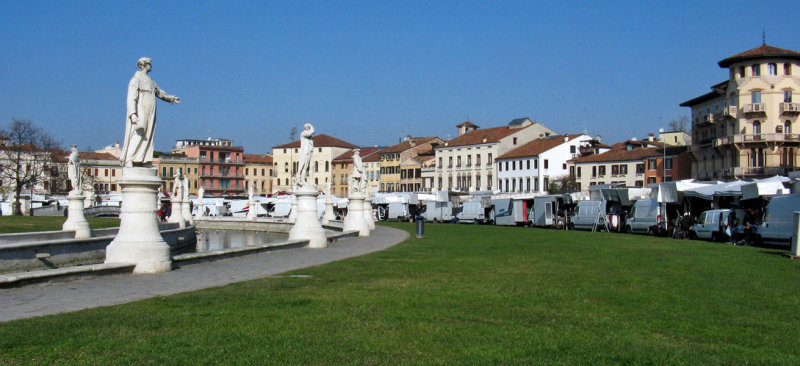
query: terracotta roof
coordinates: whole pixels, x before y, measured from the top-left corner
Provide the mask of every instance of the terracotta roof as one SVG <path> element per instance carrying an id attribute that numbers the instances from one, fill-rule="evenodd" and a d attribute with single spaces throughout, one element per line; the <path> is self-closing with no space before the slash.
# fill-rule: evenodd
<path id="1" fill-rule="evenodd" d="M 520 157 L 536 156 L 564 143 L 564 137 L 568 136 L 569 140 L 573 140 L 583 135 L 581 134 L 573 134 L 569 135 L 559 135 L 538 139 L 531 141 L 496 158 L 497 159 L 519 158 Z"/>
<path id="2" fill-rule="evenodd" d="M 109 153 L 83 152 L 78 152 L 79 158 L 82 160 L 102 160 L 119 161 L 119 159 L 113 155 Z M 55 151 L 54 154 L 54 160 L 60 162 L 64 162 L 68 161 L 69 155 L 72 153 L 69 151 Z"/>
<path id="3" fill-rule="evenodd" d="M 636 148 L 631 150 L 619 149 L 612 149 L 603 153 L 584 156 L 572 159 L 569 161 L 576 163 L 603 162 L 624 161 L 639 160 L 643 160 L 644 158 L 661 156 L 663 154 L 660 149 L 654 148 Z"/>
<path id="4" fill-rule="evenodd" d="M 800 60 L 800 52 L 774 47 L 765 44 L 761 46 L 729 57 L 718 62 L 720 67 L 727 67 L 735 63 L 742 61 L 773 57 L 787 58 Z"/>
<path id="5" fill-rule="evenodd" d="M 358 148 L 358 146 L 342 140 L 329 136 L 325 134 L 321 134 L 313 136 L 314 147 L 331 147 L 354 148 Z M 293 142 L 281 145 L 275 146 L 274 148 L 300 148 L 300 140 L 298 140 Z"/>
<path id="6" fill-rule="evenodd" d="M 406 140 L 398 144 L 390 146 L 381 151 L 381 153 L 395 153 L 405 151 L 412 148 L 411 143 L 412 140 L 416 146 L 419 145 L 424 144 L 430 141 L 430 140 L 437 139 L 437 137 L 413 137 L 409 140 Z"/>
<path id="7" fill-rule="evenodd" d="M 447 141 L 446 142 L 447 147 L 462 146 L 486 143 L 494 143 L 505 137 L 529 127 L 533 126 L 533 125 L 521 128 L 513 128 L 510 126 L 505 126 L 483 129 L 477 129 Z M 441 148 L 444 145 L 440 145 Z"/>
<path id="8" fill-rule="evenodd" d="M 262 155 L 258 154 L 243 154 L 243 158 L 245 163 L 266 164 L 273 164 L 273 159 L 271 155 L 267 154 Z"/>
<path id="9" fill-rule="evenodd" d="M 466 127 L 470 127 L 479 128 L 479 126 L 469 121 L 466 121 L 460 124 L 456 125 L 456 127 L 462 127 L 462 126 Z"/>
<path id="10" fill-rule="evenodd" d="M 435 158 L 435 156 L 433 155 L 418 155 L 414 158 L 421 163 L 423 163 Z"/>
<path id="11" fill-rule="evenodd" d="M 350 150 L 333 159 L 333 161 L 338 162 L 345 162 L 352 161 L 352 157 L 355 150 Z M 380 149 L 376 147 L 368 147 L 360 149 L 360 154 L 362 158 L 362 163 L 365 158 L 375 153 Z"/>
<path id="12" fill-rule="evenodd" d="M 377 150 L 370 154 L 366 156 L 362 156 L 362 162 L 379 162 L 381 158 L 380 154 L 381 154 L 383 148 L 377 147 L 376 148 Z"/>

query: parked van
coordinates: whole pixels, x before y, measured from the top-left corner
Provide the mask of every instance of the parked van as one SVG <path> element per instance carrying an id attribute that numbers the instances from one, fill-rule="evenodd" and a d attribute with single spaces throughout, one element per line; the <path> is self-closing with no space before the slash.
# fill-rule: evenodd
<path id="1" fill-rule="evenodd" d="M 584 200 L 578 202 L 569 224 L 570 229 L 576 229 L 591 230 L 598 217 L 598 213 L 606 214 L 607 201 L 603 200 Z"/>
<path id="2" fill-rule="evenodd" d="M 448 201 L 444 202 L 429 201 L 425 201 L 423 205 L 423 210 L 422 215 L 426 221 L 433 222 L 448 222 L 452 221 L 453 217 L 453 210 L 451 202 Z"/>
<path id="3" fill-rule="evenodd" d="M 664 235 L 666 232 L 663 222 L 662 210 L 661 205 L 656 198 L 639 199 L 633 206 L 626 220 L 625 232 L 655 235 Z"/>
<path id="4" fill-rule="evenodd" d="M 714 241 L 727 241 L 728 237 L 725 233 L 728 217 L 731 212 L 736 212 L 736 216 L 740 221 L 744 216 L 744 210 L 740 209 L 733 210 L 731 209 L 715 209 L 702 212 L 698 218 L 698 222 L 692 226 L 697 238 Z"/>
<path id="5" fill-rule="evenodd" d="M 513 199 L 509 198 L 504 198 L 500 199 L 492 199 L 491 202 L 493 208 L 494 216 L 494 223 L 497 225 L 516 225 L 514 217 L 514 212 Z"/>
<path id="6" fill-rule="evenodd" d="M 487 219 L 483 205 L 482 200 L 471 200 L 463 203 L 461 210 L 456 216 L 458 223 L 472 223 L 476 224 L 481 223 L 485 223 Z"/>
<path id="7" fill-rule="evenodd" d="M 757 234 L 763 243 L 790 246 L 793 232 L 793 222 L 794 218 L 793 211 L 800 210 L 800 194 L 773 196 L 766 208 L 763 223 L 757 229 Z"/>

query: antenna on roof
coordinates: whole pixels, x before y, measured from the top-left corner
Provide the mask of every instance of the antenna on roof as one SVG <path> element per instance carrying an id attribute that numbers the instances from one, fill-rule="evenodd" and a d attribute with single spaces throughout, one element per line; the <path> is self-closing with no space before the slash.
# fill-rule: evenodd
<path id="1" fill-rule="evenodd" d="M 766 28 L 762 27 L 762 45 L 766 45 L 765 36 L 765 29 Z"/>

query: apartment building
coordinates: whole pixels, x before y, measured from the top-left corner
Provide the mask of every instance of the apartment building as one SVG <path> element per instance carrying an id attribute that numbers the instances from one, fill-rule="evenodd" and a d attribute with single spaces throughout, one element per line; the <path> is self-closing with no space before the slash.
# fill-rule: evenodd
<path id="1" fill-rule="evenodd" d="M 569 176 L 568 160 L 579 156 L 581 148 L 591 147 L 595 141 L 589 134 L 571 134 L 550 136 L 536 139 L 497 157 L 495 161 L 497 174 L 498 184 L 497 188 L 503 192 L 546 193 L 551 179 Z"/>
<path id="2" fill-rule="evenodd" d="M 254 194 L 259 195 L 267 195 L 272 193 L 273 159 L 269 154 L 243 154 L 244 160 L 244 177 L 245 191 L 249 192 L 249 189 L 252 185 Z"/>
<path id="3" fill-rule="evenodd" d="M 413 159 L 422 153 L 429 152 L 439 145 L 443 142 L 440 137 L 414 137 L 408 136 L 405 140 L 398 144 L 387 147 L 380 152 L 380 192 L 411 192 L 420 189 L 422 181 L 419 161 Z"/>
<path id="4" fill-rule="evenodd" d="M 362 156 L 362 161 L 364 165 L 365 173 L 367 180 L 367 188 L 368 192 L 378 192 L 380 185 L 381 169 L 381 157 L 380 152 L 384 147 L 376 147 L 376 151 L 373 153 L 365 157 Z"/>
<path id="5" fill-rule="evenodd" d="M 314 146 L 312 168 L 310 176 L 311 179 L 320 191 L 323 189 L 326 182 L 332 179 L 332 168 L 331 166 L 333 159 L 354 148 L 358 148 L 358 146 L 348 142 L 323 134 L 313 136 Z M 273 166 L 275 174 L 273 178 L 273 192 L 288 192 L 292 191 L 293 180 L 298 167 L 299 159 L 300 139 L 289 143 L 276 146 L 272 148 Z"/>
<path id="6" fill-rule="evenodd" d="M 556 132 L 540 123 L 532 121 L 528 118 L 519 118 L 511 121 L 508 125 L 484 129 L 469 121 L 457 125 L 459 132 L 458 137 L 448 140 L 434 149 L 435 155 L 434 190 L 457 190 L 469 192 L 484 190 L 491 190 L 497 186 L 495 181 L 497 174 L 494 158 L 506 153 L 535 139 L 557 134 Z"/>
<path id="7" fill-rule="evenodd" d="M 647 182 L 646 172 L 648 159 L 662 157 L 663 151 L 658 149 L 664 147 L 662 143 L 654 141 L 646 141 L 631 140 L 615 144 L 608 148 L 601 149 L 596 153 L 580 156 L 567 161 L 570 174 L 574 177 L 579 190 L 586 190 L 591 185 L 620 183 L 630 187 L 645 187 Z"/>
<path id="8" fill-rule="evenodd" d="M 200 158 L 190 158 L 183 155 L 163 155 L 154 159 L 154 164 L 158 169 L 158 175 L 162 182 L 162 192 L 172 192 L 174 187 L 174 180 L 175 176 L 182 172 L 189 178 L 189 194 L 197 194 L 198 188 L 202 185 L 199 180 L 200 162 Z"/>
<path id="9" fill-rule="evenodd" d="M 692 139 L 691 148 L 692 162 L 692 176 L 701 179 L 720 179 L 761 178 L 778 174 L 786 175 L 790 171 L 798 169 L 800 149 L 800 133 L 797 118 L 800 113 L 800 101 L 794 96 L 800 88 L 800 52 L 764 45 L 729 57 L 718 62 L 719 67 L 728 69 L 728 79 L 712 86 L 712 91 L 680 104 L 691 109 Z"/>
<path id="10" fill-rule="evenodd" d="M 244 177 L 244 168 L 243 147 L 231 146 L 203 145 L 192 145 L 183 148 L 183 152 L 187 158 L 191 158 L 198 159 L 199 167 L 198 165 L 199 186 L 203 186 L 205 191 L 205 196 L 210 196 L 241 195 L 245 194 Z M 193 183 L 189 193 L 197 189 Z"/>
<path id="11" fill-rule="evenodd" d="M 350 150 L 332 160 L 332 177 L 331 194 L 341 197 L 347 197 L 349 188 L 348 179 L 353 169 L 353 157 L 355 149 L 354 150 Z M 359 154 L 363 163 L 365 158 L 366 159 L 373 157 L 380 149 L 376 147 L 374 147 L 360 149 Z M 366 165 L 365 167 L 365 175 L 368 179 L 369 174 L 366 171 Z"/>
<path id="12" fill-rule="evenodd" d="M 692 161 L 688 146 L 667 146 L 665 147 L 656 149 L 656 153 L 661 155 L 652 156 L 647 158 L 645 176 L 646 182 L 645 186 L 666 181 L 680 180 L 692 178 L 691 171 Z"/>

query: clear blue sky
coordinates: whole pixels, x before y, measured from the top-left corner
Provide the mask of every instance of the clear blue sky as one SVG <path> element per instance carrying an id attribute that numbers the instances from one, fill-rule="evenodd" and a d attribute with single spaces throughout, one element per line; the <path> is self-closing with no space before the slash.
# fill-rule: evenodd
<path id="1" fill-rule="evenodd" d="M 668 121 L 689 113 L 677 104 L 709 91 L 710 86 L 728 77 L 717 61 L 760 45 L 763 28 L 769 45 L 800 51 L 800 6 L 784 1 L 599 2 L 471 1 L 315 1 L 311 2 L 195 1 L 1 1 L 0 6 L 0 124 L 7 125 L 12 117 L 29 119 L 59 137 L 65 145 L 100 148 L 123 138 L 126 89 L 139 57 L 153 57 L 152 78 L 165 90 L 182 98 L 180 106 L 159 102 L 156 149 L 168 150 L 178 138 L 226 137 L 253 153 L 270 152 L 272 146 L 289 142 L 290 128 L 310 121 L 318 131 L 361 145 L 395 144 L 402 135 L 455 137 L 457 124 L 468 118 L 482 127 L 494 127 L 526 115 L 562 133 L 588 132 L 610 143 L 667 127 Z"/>

